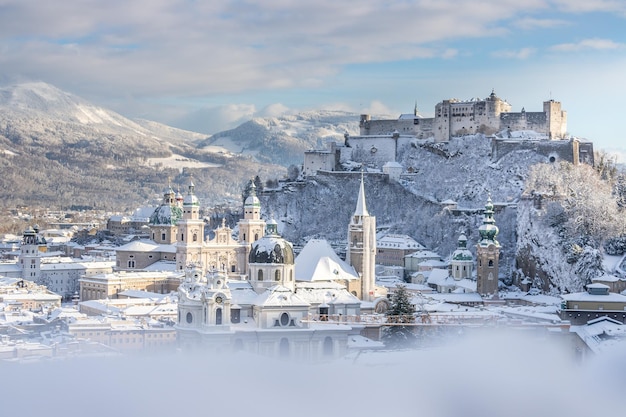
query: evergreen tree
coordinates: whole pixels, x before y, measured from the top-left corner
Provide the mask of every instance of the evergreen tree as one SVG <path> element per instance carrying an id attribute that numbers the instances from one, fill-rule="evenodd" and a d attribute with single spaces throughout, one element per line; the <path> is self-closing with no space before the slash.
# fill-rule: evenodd
<path id="1" fill-rule="evenodd" d="M 414 346 L 416 341 L 416 337 L 413 326 L 403 326 L 399 323 L 415 323 L 415 307 L 410 301 L 410 294 L 403 285 L 398 285 L 391 299 L 391 305 L 386 313 L 387 317 L 387 322 L 392 324 L 383 328 L 382 340 L 387 347 L 396 349 L 401 348 L 409 348 Z"/>

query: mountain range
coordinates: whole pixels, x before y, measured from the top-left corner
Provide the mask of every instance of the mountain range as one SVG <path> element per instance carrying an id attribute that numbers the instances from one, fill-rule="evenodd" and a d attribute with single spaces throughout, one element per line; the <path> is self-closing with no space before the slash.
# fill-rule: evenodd
<path id="1" fill-rule="evenodd" d="M 95 105 L 79 97 L 42 82 L 31 82 L 0 88 L 0 157 L 3 161 L 0 171 L 0 185 L 6 192 L 4 207 L 27 205 L 47 207 L 89 207 L 116 210 L 131 210 L 138 205 L 160 198 L 161 192 L 170 182 L 175 186 L 185 187 L 191 174 L 195 179 L 197 193 L 209 205 L 238 202 L 245 183 L 257 175 L 266 180 L 283 178 L 289 165 L 302 163 L 304 150 L 312 148 L 329 137 L 341 137 L 344 132 L 354 133 L 358 126 L 358 116 L 340 112 L 313 112 L 281 118 L 254 119 L 234 129 L 211 136 L 179 129 L 148 120 L 131 120 L 115 112 Z"/>

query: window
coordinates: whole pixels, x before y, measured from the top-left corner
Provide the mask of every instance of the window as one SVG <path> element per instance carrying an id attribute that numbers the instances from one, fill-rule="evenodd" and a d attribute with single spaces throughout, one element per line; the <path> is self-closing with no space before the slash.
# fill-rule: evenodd
<path id="1" fill-rule="evenodd" d="M 186 315 L 186 321 L 189 325 L 190 324 L 193 322 L 193 316 L 191 312 L 188 312 Z"/>
<path id="2" fill-rule="evenodd" d="M 194 233 L 193 236 L 192 241 L 195 242 L 197 241 L 197 234 Z"/>
<path id="3" fill-rule="evenodd" d="M 493 260 L 489 260 L 488 265 L 489 267 L 493 267 L 494 265 L 494 264 Z"/>
<path id="4" fill-rule="evenodd" d="M 288 313 L 284 312 L 283 312 L 280 317 L 280 325 L 282 326 L 286 326 L 288 325 L 290 320 L 289 315 Z"/>
<path id="5" fill-rule="evenodd" d="M 257 276 L 257 280 L 259 281 L 263 281 L 263 272 L 262 270 L 258 270 Z"/>
<path id="6" fill-rule="evenodd" d="M 165 241 L 166 237 L 166 235 L 167 234 L 163 233 L 161 235 L 161 240 L 164 241 Z"/>
<path id="7" fill-rule="evenodd" d="M 275 273 L 275 281 L 280 281 L 281 277 L 281 275 L 280 270 L 276 270 Z"/>

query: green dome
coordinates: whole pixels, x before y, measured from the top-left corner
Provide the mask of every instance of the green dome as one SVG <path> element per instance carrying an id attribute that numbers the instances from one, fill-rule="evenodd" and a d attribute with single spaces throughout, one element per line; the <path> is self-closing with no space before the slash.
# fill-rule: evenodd
<path id="1" fill-rule="evenodd" d="M 496 226 L 494 216 L 493 205 L 490 196 L 485 206 L 483 224 L 479 228 L 479 232 L 481 240 L 480 245 L 486 245 L 490 243 L 498 244 L 496 237 L 500 229 Z"/>

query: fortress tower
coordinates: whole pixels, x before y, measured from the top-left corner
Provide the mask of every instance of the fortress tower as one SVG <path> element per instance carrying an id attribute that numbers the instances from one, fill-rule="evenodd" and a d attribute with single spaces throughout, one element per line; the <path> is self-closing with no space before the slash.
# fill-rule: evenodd
<path id="1" fill-rule="evenodd" d="M 477 256 L 477 293 L 483 296 L 488 296 L 497 295 L 498 289 L 499 258 L 500 252 L 500 245 L 496 238 L 499 230 L 495 223 L 493 205 L 490 196 L 485 206 L 483 223 L 479 228 L 480 241 L 478 243 L 476 248 Z"/>
<path id="2" fill-rule="evenodd" d="M 373 301 L 375 288 L 375 268 L 376 246 L 376 218 L 369 215 L 366 206 L 363 177 L 362 173 L 356 209 L 351 219 L 348 230 L 348 248 L 346 258 L 346 262 L 354 267 L 361 278 L 360 294 L 355 294 L 361 299 L 365 301 Z"/>

